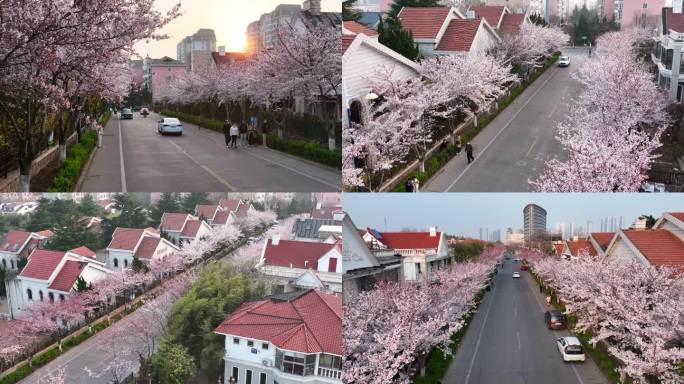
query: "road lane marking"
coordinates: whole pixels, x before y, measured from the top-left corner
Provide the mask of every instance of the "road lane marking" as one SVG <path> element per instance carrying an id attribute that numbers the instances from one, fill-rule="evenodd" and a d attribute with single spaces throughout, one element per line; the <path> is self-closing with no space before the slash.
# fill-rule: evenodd
<path id="1" fill-rule="evenodd" d="M 479 153 L 477 158 L 471 163 L 474 164 L 479 160 L 486 151 L 502 132 L 506 130 L 510 125 L 517 117 L 527 106 L 546 85 L 555 75 L 558 71 L 557 66 L 554 71 L 534 93 L 513 116 L 506 124 L 490 141 Z M 471 165 L 467 166 L 453 182 L 448 186 L 444 192 L 448 192 L 462 177 L 470 168 L 471 170 Z"/>
<path id="2" fill-rule="evenodd" d="M 518 350 L 522 350 L 521 343 L 521 341 L 519 332 L 516 332 L 517 339 L 518 345 Z"/>
<path id="3" fill-rule="evenodd" d="M 491 307 L 494 300 L 494 297 L 498 284 L 496 284 L 493 289 L 483 323 L 479 333 L 474 352 L 470 363 L 465 381 L 465 384 L 468 384 L 471 374 L 472 370 L 479 348 L 486 324 Z"/>
<path id="4" fill-rule="evenodd" d="M 232 192 L 237 192 L 237 189 L 234 187 L 219 175 L 207 166 L 201 164 L 197 161 L 184 150 L 173 141 L 168 141 L 173 145 L 182 153 L 198 166 L 205 170 L 205 171 L 211 175 L 222 184 L 228 188 Z"/>
<path id="5" fill-rule="evenodd" d="M 528 158 L 529 158 L 531 152 L 537 142 L 539 138 L 539 136 L 535 136 L 535 137 L 532 143 L 527 152 L 525 157 Z"/>
<path id="6" fill-rule="evenodd" d="M 125 168 L 123 152 L 122 137 L 121 121 L 119 118 L 118 123 L 119 143 L 120 161 L 121 179 L 122 191 L 120 192 L 127 192 L 126 179 L 125 172 Z"/>

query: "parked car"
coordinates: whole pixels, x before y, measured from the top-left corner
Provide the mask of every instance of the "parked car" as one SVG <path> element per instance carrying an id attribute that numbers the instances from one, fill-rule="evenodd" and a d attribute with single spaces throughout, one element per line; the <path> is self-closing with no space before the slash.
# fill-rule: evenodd
<path id="1" fill-rule="evenodd" d="M 545 312 L 544 316 L 545 322 L 547 325 L 548 329 L 565 329 L 567 326 L 567 320 L 564 314 L 559 310 L 551 310 L 546 312 Z"/>
<path id="2" fill-rule="evenodd" d="M 125 108 L 121 111 L 120 115 L 120 119 L 133 119 L 133 113 L 130 108 Z"/>
<path id="3" fill-rule="evenodd" d="M 582 346 L 578 338 L 573 336 L 566 336 L 557 339 L 557 347 L 562 357 L 564 362 L 576 361 L 585 362 L 585 354 Z"/>
<path id="4" fill-rule="evenodd" d="M 183 132 L 183 126 L 179 119 L 175 118 L 161 118 L 158 123 L 158 131 L 162 136 L 168 133 L 172 133 L 177 134 L 182 136 Z"/>
<path id="5" fill-rule="evenodd" d="M 515 278 L 520 278 L 520 273 L 516 271 L 514 273 L 513 271 L 512 277 Z"/>
<path id="6" fill-rule="evenodd" d="M 570 61 L 569 56 L 562 56 L 559 58 L 558 65 L 560 67 L 567 67 L 570 65 Z"/>

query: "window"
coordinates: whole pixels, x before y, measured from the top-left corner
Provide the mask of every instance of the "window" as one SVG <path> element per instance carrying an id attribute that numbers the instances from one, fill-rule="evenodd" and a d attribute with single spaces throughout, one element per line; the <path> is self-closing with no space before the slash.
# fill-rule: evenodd
<path id="1" fill-rule="evenodd" d="M 267 376 L 266 374 L 262 372 L 260 375 L 259 384 L 266 384 L 267 382 Z"/>
<path id="2" fill-rule="evenodd" d="M 336 272 L 337 264 L 337 258 L 333 258 L 331 257 L 329 261 L 328 268 L 328 272 Z"/>
<path id="3" fill-rule="evenodd" d="M 7 267 L 6 260 L 4 259 L 2 260 L 3 268 L 4 269 L 8 268 Z"/>
<path id="4" fill-rule="evenodd" d="M 15 264 L 13 260 L 10 260 L 11 268 L 11 269 L 15 269 Z"/>
<path id="5" fill-rule="evenodd" d="M 313 375 L 314 373 L 316 358 L 313 354 L 309 355 L 291 352 L 284 352 L 280 350 L 276 350 L 276 366 L 282 371 L 286 373 L 302 376 Z"/>
<path id="6" fill-rule="evenodd" d="M 27 294 L 28 300 L 33 300 L 33 294 L 31 289 L 29 287 L 27 290 Z"/>
<path id="7" fill-rule="evenodd" d="M 673 50 L 672 49 L 668 49 L 667 48 L 666 53 L 664 60 L 666 69 L 672 69 L 673 54 Z"/>
<path id="8" fill-rule="evenodd" d="M 44 298 L 44 296 L 42 290 L 39 290 L 39 300 L 42 302 Z"/>
<path id="9" fill-rule="evenodd" d="M 269 346 L 269 344 L 267 343 L 262 343 L 262 349 L 267 350 L 268 350 Z"/>
<path id="10" fill-rule="evenodd" d="M 115 258 L 114 257 L 113 262 L 114 267 L 118 267 L 118 260 L 119 259 Z"/>
<path id="11" fill-rule="evenodd" d="M 233 342 L 234 344 L 238 344 L 240 343 L 240 339 L 238 338 L 233 338 Z"/>
<path id="12" fill-rule="evenodd" d="M 233 366 L 232 369 L 232 378 L 236 380 L 235 381 L 237 384 L 239 381 L 239 368 L 235 366 Z"/>
<path id="13" fill-rule="evenodd" d="M 64 301 L 65 300 L 65 296 L 62 294 L 60 294 L 59 297 L 60 301 Z"/>
<path id="14" fill-rule="evenodd" d="M 342 357 L 333 355 L 325 354 L 321 354 L 320 357 L 319 366 L 321 367 L 339 370 L 343 369 L 342 368 Z"/>
<path id="15" fill-rule="evenodd" d="M 254 346 L 254 342 L 250 340 L 247 341 L 247 345 L 248 347 L 252 347 Z"/>
<path id="16" fill-rule="evenodd" d="M 642 6 L 643 9 L 647 9 L 648 7 L 648 3 L 646 2 L 644 2 Z"/>
<path id="17" fill-rule="evenodd" d="M 54 294 L 51 292 L 49 292 L 48 295 L 49 301 L 50 303 L 54 303 Z"/>
<path id="18" fill-rule="evenodd" d="M 252 371 L 250 370 L 246 370 L 246 375 L 245 384 L 252 384 Z"/>
<path id="19" fill-rule="evenodd" d="M 126 259 L 124 259 L 124 267 L 127 268 L 128 266 L 128 260 Z"/>

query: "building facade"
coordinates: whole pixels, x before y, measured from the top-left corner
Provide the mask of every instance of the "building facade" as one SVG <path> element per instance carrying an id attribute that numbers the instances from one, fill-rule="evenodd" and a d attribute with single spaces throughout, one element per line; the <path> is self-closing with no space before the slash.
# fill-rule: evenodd
<path id="1" fill-rule="evenodd" d="M 655 68 L 658 85 L 668 94 L 668 98 L 672 101 L 680 101 L 684 100 L 683 92 L 684 90 L 684 53 L 684 15 L 682 12 L 682 0 L 673 0 L 673 7 L 669 8 L 662 8 L 662 17 L 657 29 L 657 34 L 651 55 Z"/>
<path id="2" fill-rule="evenodd" d="M 177 44 L 177 60 L 185 64 L 187 71 L 194 73 L 200 72 L 209 68 L 212 63 L 212 52 L 217 50 L 215 33 L 213 29 L 199 29 L 195 34 L 185 37 L 182 41 Z"/>
<path id="3" fill-rule="evenodd" d="M 547 224 L 546 222 L 547 212 L 541 207 L 535 204 L 528 204 L 523 208 L 524 222 L 524 238 L 525 244 L 530 244 L 530 243 L 546 233 Z"/>
<path id="4" fill-rule="evenodd" d="M 153 59 L 148 56 L 143 60 L 144 74 L 144 80 L 145 86 L 151 91 L 153 100 L 156 101 L 160 100 L 163 96 L 170 83 L 187 72 L 185 64 L 166 56 L 160 59 Z"/>

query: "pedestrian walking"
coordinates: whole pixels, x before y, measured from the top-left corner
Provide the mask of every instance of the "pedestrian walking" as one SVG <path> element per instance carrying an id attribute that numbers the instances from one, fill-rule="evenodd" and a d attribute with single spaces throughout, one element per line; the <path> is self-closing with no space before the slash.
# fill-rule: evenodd
<path id="1" fill-rule="evenodd" d="M 202 126 L 205 125 L 205 119 L 204 115 L 201 115 L 198 122 L 198 131 L 201 130 Z"/>
<path id="2" fill-rule="evenodd" d="M 223 126 L 223 131 L 225 139 L 225 142 L 226 148 L 229 148 L 231 140 L 231 125 L 230 120 L 226 119 Z"/>
<path id="3" fill-rule="evenodd" d="M 468 142 L 465 147 L 465 151 L 466 150 L 468 164 L 469 164 L 475 160 L 473 153 L 473 147 L 471 143 L 469 142 Z"/>
<path id="4" fill-rule="evenodd" d="M 591 57 L 592 53 L 592 49 L 590 47 L 589 50 L 588 56 Z"/>
<path id="5" fill-rule="evenodd" d="M 256 144 L 256 129 L 255 125 L 251 124 L 248 127 L 248 143 L 250 147 Z"/>
<path id="6" fill-rule="evenodd" d="M 230 128 L 231 143 L 231 147 L 236 148 L 237 148 L 237 141 L 239 133 L 239 128 L 237 124 L 238 123 L 233 123 Z"/>
<path id="7" fill-rule="evenodd" d="M 546 302 L 547 306 L 550 306 L 551 304 L 551 296 L 548 296 L 547 294 L 546 298 Z"/>
<path id="8" fill-rule="evenodd" d="M 540 293 L 543 293 L 543 284 L 542 286 L 540 283 L 539 288 Z"/>
<path id="9" fill-rule="evenodd" d="M 413 193 L 417 193 L 419 192 L 420 184 L 419 179 L 418 181 L 417 177 L 414 177 L 413 180 Z"/>
<path id="10" fill-rule="evenodd" d="M 413 179 L 411 178 L 412 179 L 408 179 L 405 184 L 405 191 L 412 194 L 414 186 L 413 185 Z"/>
<path id="11" fill-rule="evenodd" d="M 264 147 L 267 147 L 267 135 L 269 134 L 270 128 L 269 123 L 267 119 L 264 119 L 262 127 L 262 143 Z"/>
<path id="12" fill-rule="evenodd" d="M 248 129 L 247 124 L 245 120 L 242 120 L 241 124 L 239 125 L 240 145 L 241 146 L 246 146 L 246 142 L 247 132 Z"/>

